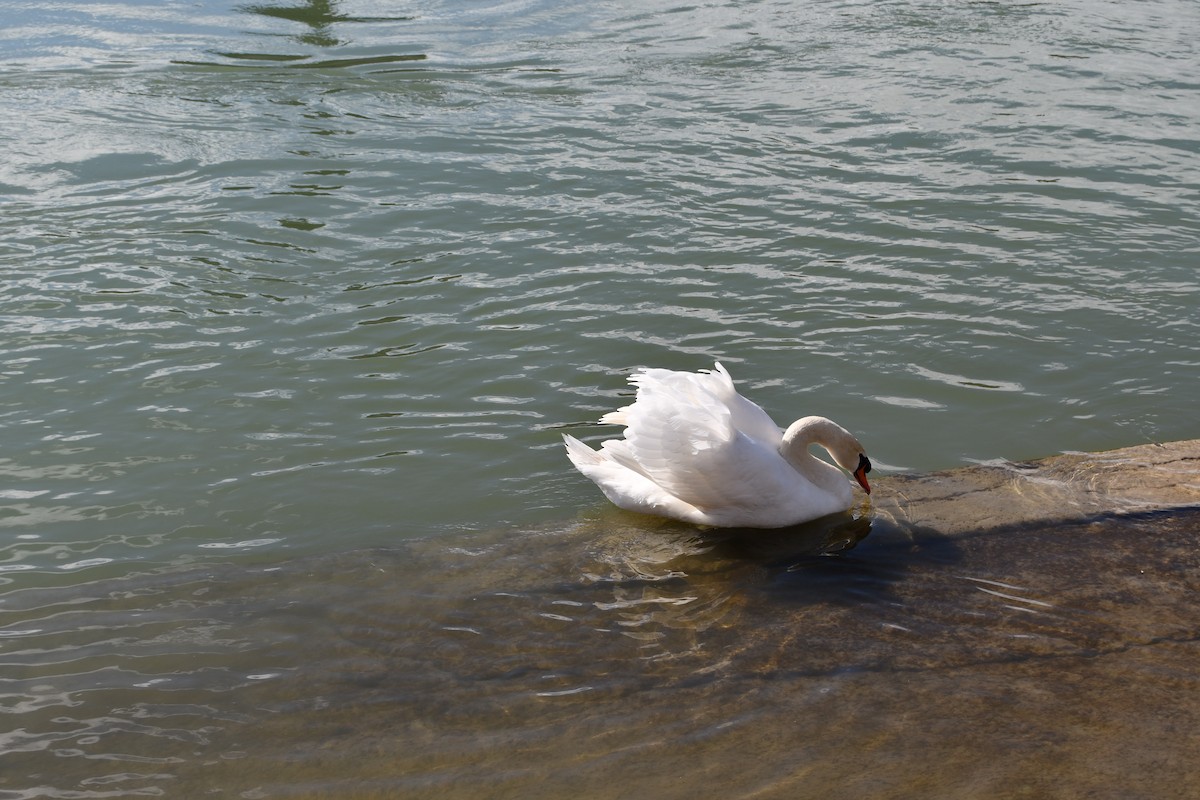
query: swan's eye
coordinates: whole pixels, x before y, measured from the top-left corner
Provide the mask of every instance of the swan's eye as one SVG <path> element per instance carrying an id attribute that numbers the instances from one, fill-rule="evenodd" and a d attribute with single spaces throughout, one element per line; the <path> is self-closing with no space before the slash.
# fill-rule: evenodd
<path id="1" fill-rule="evenodd" d="M 864 454 L 860 454 L 858 469 L 865 473 L 871 472 L 872 468 L 870 461 Z"/>

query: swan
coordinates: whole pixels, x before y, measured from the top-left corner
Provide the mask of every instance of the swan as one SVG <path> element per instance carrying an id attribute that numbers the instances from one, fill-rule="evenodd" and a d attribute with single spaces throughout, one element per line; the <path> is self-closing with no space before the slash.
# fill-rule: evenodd
<path id="1" fill-rule="evenodd" d="M 812 443 L 824 447 L 840 467 L 851 474 L 866 493 L 871 491 L 866 475 L 872 468 L 860 442 L 844 428 L 823 416 L 806 416 L 782 431 L 761 407 L 737 393 L 728 371 L 717 361 L 715 368 L 694 373 L 661 369 L 640 369 L 628 379 L 636 388 L 635 402 L 601 417 L 601 423 L 625 426 L 624 438 L 603 441 L 599 452 L 569 434 L 563 434 L 568 456 L 577 469 L 596 484 L 610 501 L 622 509 L 716 527 L 780 528 L 847 510 L 853 501 L 852 486 L 840 470 L 808 452 Z"/>

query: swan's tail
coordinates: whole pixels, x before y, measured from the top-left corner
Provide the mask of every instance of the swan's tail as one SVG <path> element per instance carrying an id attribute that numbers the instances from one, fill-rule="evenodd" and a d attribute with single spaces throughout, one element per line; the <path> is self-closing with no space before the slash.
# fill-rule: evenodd
<path id="1" fill-rule="evenodd" d="M 598 452 L 571 435 L 563 434 L 564 441 L 569 459 L 582 472 L 587 475 L 586 468 L 598 465 L 604 462 L 605 458 Z"/>

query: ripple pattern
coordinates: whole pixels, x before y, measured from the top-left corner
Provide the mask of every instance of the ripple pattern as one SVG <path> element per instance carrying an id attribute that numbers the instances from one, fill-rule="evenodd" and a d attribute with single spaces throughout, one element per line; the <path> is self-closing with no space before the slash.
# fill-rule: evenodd
<path id="1" fill-rule="evenodd" d="M 801 15 L 788 2 L 576 14 L 529 3 L 468 11 L 431 4 L 417 15 L 349 14 L 293 19 L 248 11 L 235 18 L 152 16 L 145 25 L 173 31 L 130 63 L 68 65 L 37 35 L 0 75 L 0 99 L 25 120 L 0 177 L 12 197 L 5 219 L 4 371 L 15 387 L 5 401 L 13 490 L 69 500 L 36 516 L 163 516 L 194 532 L 225 529 L 207 509 L 222 507 L 246 528 L 220 540 L 280 538 L 301 518 L 367 538 L 538 518 L 579 498 L 555 445 L 555 429 L 589 423 L 624 391 L 623 373 L 645 363 L 692 370 L 720 357 L 754 397 L 782 420 L 810 412 L 840 415 L 891 465 L 920 470 L 957 462 L 1188 437 L 1196 376 L 1196 182 L 1195 47 L 1163 19 L 1196 20 L 1180 3 L 1160 2 L 1134 27 L 1088 6 L 1038 7 L 822 4 Z M 320 29 L 342 42 L 337 64 L 297 71 L 292 65 L 330 62 L 327 46 L 304 36 Z M 271 41 L 283 50 L 249 58 L 260 25 L 289 35 Z M 215 25 L 251 37 L 198 53 Z M 447 481 L 470 488 L 460 503 L 442 500 Z M 387 61 L 397 48 L 425 56 L 418 62 Z M 265 515 L 250 498 L 276 497 Z"/>

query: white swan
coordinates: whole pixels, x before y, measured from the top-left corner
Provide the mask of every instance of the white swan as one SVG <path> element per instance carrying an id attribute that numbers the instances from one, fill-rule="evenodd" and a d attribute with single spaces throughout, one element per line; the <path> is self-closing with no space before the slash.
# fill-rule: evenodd
<path id="1" fill-rule="evenodd" d="M 871 493 L 866 474 L 872 468 L 861 444 L 846 430 L 825 417 L 806 416 L 782 431 L 761 407 L 738 394 L 728 372 L 717 362 L 714 370 L 691 373 L 661 369 L 642 369 L 628 379 L 637 387 L 635 403 L 602 416 L 600 422 L 626 426 L 625 438 L 604 441 L 598 452 L 572 436 L 563 434 L 568 454 L 575 467 L 599 486 L 608 499 L 623 509 L 717 527 L 777 528 L 797 524 L 850 508 L 853 489 L 840 470 L 809 453 L 810 444 L 822 445 L 842 468 L 851 473 L 865 492 Z"/>

